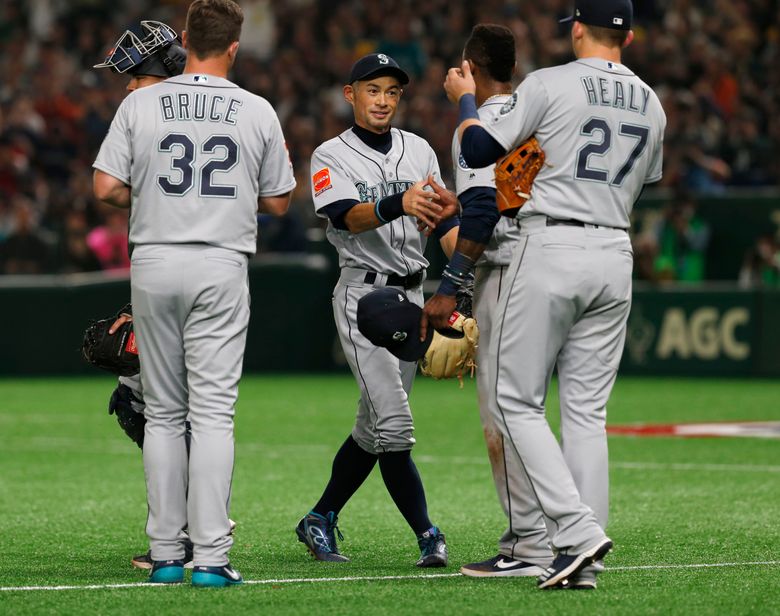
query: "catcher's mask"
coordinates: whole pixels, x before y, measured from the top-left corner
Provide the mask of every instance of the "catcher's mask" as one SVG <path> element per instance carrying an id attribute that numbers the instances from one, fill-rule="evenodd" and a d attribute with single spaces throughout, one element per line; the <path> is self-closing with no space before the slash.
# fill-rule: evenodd
<path id="1" fill-rule="evenodd" d="M 410 301 L 402 289 L 386 287 L 370 292 L 358 301 L 357 312 L 357 323 L 359 331 L 374 345 L 385 348 L 398 358 L 407 361 L 416 361 L 425 355 L 433 337 L 433 327 L 429 328 L 425 341 L 420 341 L 420 323 L 422 308 Z"/>
<path id="2" fill-rule="evenodd" d="M 141 22 L 142 39 L 130 30 L 126 30 L 118 39 L 103 62 L 94 66 L 94 68 L 109 68 L 116 73 L 128 73 L 132 75 L 148 75 L 168 78 L 182 73 L 186 62 L 186 52 L 179 42 L 176 32 L 166 24 L 156 21 L 146 20 Z"/>

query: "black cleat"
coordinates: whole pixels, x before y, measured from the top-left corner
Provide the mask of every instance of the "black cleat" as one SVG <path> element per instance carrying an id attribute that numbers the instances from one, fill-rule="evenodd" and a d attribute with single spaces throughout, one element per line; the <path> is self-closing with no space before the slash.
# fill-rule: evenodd
<path id="1" fill-rule="evenodd" d="M 303 518 L 296 527 L 296 532 L 299 541 L 305 544 L 316 560 L 331 562 L 346 562 L 350 560 L 339 552 L 336 541 L 336 534 L 338 534 L 339 540 L 343 540 L 343 536 L 337 526 L 337 515 L 331 511 L 325 517 L 312 511 Z"/>
<path id="2" fill-rule="evenodd" d="M 460 569 L 460 573 L 467 576 L 474 577 L 536 577 L 540 575 L 544 572 L 543 568 L 537 565 L 523 561 L 517 560 L 498 554 L 499 555 L 485 561 L 463 565 Z"/>
<path id="3" fill-rule="evenodd" d="M 595 561 L 601 559 L 612 550 L 613 544 L 609 538 L 605 538 L 580 554 L 572 555 L 559 553 L 551 565 L 539 576 L 537 584 L 539 588 L 544 589 L 558 587 L 567 587 L 569 583 L 569 578 L 573 577 L 581 570 Z"/>
<path id="4" fill-rule="evenodd" d="M 444 534 L 436 527 L 434 526 L 423 533 L 417 536 L 418 545 L 421 551 L 420 559 L 416 562 L 416 566 L 421 567 L 445 567 L 448 563 L 448 553 Z"/>

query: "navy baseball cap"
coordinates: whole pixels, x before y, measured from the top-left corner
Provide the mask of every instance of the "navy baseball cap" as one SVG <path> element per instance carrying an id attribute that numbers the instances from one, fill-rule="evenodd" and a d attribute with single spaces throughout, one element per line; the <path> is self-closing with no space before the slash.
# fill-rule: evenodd
<path id="1" fill-rule="evenodd" d="M 633 16 L 632 0 L 575 0 L 574 15 L 560 20 L 560 23 L 578 21 L 584 24 L 600 27 L 619 30 L 630 30 Z"/>
<path id="2" fill-rule="evenodd" d="M 405 361 L 417 361 L 425 355 L 433 336 L 433 328 L 429 327 L 426 340 L 420 341 L 420 323 L 422 308 L 409 300 L 404 291 L 390 286 L 370 292 L 358 301 L 357 312 L 357 320 L 358 330 L 374 345 L 388 349 L 395 356 Z"/>
<path id="3" fill-rule="evenodd" d="M 364 56 L 355 62 L 351 69 L 348 83 L 366 80 L 372 77 L 391 75 L 396 77 L 402 86 L 408 84 L 410 80 L 406 72 L 402 70 L 396 61 L 391 57 L 385 54 L 379 53 L 374 53 Z"/>

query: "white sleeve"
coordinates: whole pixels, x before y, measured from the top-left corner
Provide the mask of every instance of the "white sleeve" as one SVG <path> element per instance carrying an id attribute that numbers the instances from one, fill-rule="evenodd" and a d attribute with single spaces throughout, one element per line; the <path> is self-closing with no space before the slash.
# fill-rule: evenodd
<path id="1" fill-rule="evenodd" d="M 259 197 L 284 195 L 294 189 L 296 184 L 291 161 L 282 130 L 276 113 L 269 103 L 268 111 L 271 115 L 265 149 L 260 169 L 259 182 Z"/>
<path id="2" fill-rule="evenodd" d="M 131 183 L 132 150 L 130 124 L 128 119 L 130 102 L 129 96 L 120 105 L 112 121 L 109 129 L 102 143 L 96 159 L 93 164 L 93 168 L 100 170 L 130 186 Z"/>
<path id="3" fill-rule="evenodd" d="M 343 200 L 353 200 L 360 202 L 360 196 L 354 183 L 342 167 L 341 163 L 328 153 L 319 148 L 313 152 L 310 169 L 312 197 L 316 214 L 327 219 L 326 214 L 319 212 L 323 208 L 332 203 Z"/>
<path id="4" fill-rule="evenodd" d="M 661 123 L 660 135 L 656 142 L 655 146 L 645 180 L 645 184 L 653 183 L 658 181 L 662 178 L 663 158 L 663 145 L 666 122 L 665 116 L 662 116 Z"/>
<path id="5" fill-rule="evenodd" d="M 541 123 L 545 112 L 548 106 L 548 94 L 541 81 L 536 75 L 530 74 L 520 85 L 496 115 L 488 122 L 484 124 L 486 131 L 501 145 L 508 151 L 513 149 L 533 135 Z"/>

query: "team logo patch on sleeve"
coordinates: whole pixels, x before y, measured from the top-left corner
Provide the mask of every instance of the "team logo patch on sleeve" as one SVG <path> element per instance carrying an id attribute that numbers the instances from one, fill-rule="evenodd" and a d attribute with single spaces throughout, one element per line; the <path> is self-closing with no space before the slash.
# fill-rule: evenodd
<path id="1" fill-rule="evenodd" d="M 513 93 L 512 97 L 506 101 L 499 111 L 500 115 L 505 115 L 513 110 L 517 103 L 517 93 Z"/>
<path id="2" fill-rule="evenodd" d="M 332 186 L 329 168 L 325 167 L 317 172 L 312 177 L 312 182 L 315 194 L 315 196 L 318 196 L 332 187 Z"/>

